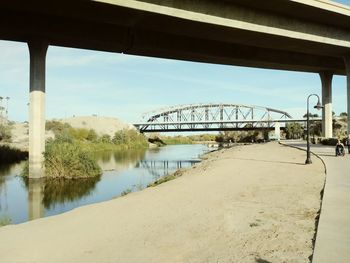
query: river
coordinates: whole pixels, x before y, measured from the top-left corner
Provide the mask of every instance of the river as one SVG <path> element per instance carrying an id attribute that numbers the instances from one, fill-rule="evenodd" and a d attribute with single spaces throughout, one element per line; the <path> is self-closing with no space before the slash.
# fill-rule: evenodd
<path id="1" fill-rule="evenodd" d="M 99 202 L 111 199 L 122 195 L 131 191 L 138 191 L 143 189 L 156 180 L 181 168 L 187 168 L 200 161 L 200 156 L 213 149 L 203 145 L 177 145 L 169 146 L 153 149 L 131 150 L 120 152 L 103 152 L 96 155 L 99 164 L 103 170 L 103 174 L 99 178 L 75 180 L 49 180 L 29 181 L 25 180 L 19 176 L 23 165 L 22 163 L 0 167 L 0 219 L 11 220 L 11 223 L 15 224 L 38 218 L 59 214 L 70 210 L 80 206 Z"/>

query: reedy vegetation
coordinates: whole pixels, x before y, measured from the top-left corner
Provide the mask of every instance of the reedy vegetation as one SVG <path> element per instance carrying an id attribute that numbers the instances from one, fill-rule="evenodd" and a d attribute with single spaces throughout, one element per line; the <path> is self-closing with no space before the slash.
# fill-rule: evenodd
<path id="1" fill-rule="evenodd" d="M 122 130 L 118 131 L 114 134 L 113 138 L 106 134 L 99 137 L 93 129 L 73 128 L 68 124 L 53 121 L 48 123 L 47 128 L 55 133 L 55 139 L 50 139 L 46 144 L 46 150 L 44 154 L 44 163 L 46 176 L 53 178 L 68 178 L 70 179 L 95 177 L 101 175 L 102 171 L 97 162 L 93 156 L 93 152 L 110 150 L 113 151 L 135 148 L 143 148 L 148 147 L 148 143 L 145 137 L 135 130 Z M 23 176 L 28 176 L 28 169 L 24 169 Z"/>

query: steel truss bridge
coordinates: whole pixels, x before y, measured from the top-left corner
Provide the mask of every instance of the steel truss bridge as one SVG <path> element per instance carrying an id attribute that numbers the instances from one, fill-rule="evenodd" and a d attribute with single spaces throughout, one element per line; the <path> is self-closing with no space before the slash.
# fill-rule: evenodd
<path id="1" fill-rule="evenodd" d="M 142 122 L 133 125 L 141 132 L 174 132 L 197 131 L 212 131 L 245 130 L 271 130 L 275 129 L 276 123 L 297 122 L 303 122 L 306 120 L 293 120 L 291 116 L 286 112 L 270 108 L 257 106 L 236 104 L 199 104 L 179 105 L 150 112 L 143 115 Z"/>

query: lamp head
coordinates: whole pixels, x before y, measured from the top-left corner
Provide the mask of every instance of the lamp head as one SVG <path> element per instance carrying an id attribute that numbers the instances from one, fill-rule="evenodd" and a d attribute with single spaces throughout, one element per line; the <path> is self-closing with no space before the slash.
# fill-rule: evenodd
<path id="1" fill-rule="evenodd" d="M 322 105 L 319 100 L 318 100 L 317 104 L 313 107 L 318 110 L 319 110 L 323 108 L 325 106 L 322 106 Z"/>

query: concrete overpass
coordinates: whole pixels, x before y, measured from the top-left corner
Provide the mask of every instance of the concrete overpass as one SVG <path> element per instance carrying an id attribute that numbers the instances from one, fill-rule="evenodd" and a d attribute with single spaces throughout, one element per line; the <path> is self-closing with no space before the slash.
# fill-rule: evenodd
<path id="1" fill-rule="evenodd" d="M 348 75 L 348 113 L 350 109 L 350 8 L 330 1 L 320 0 L 224 0 L 220 1 L 208 0 L 195 1 L 191 0 L 176 1 L 168 0 L 65 0 L 41 1 L 37 0 L 27 1 L 13 0 L 0 2 L 0 39 L 27 42 L 30 52 L 30 171 L 34 178 L 40 176 L 44 147 L 45 103 L 45 58 L 48 45 L 53 45 L 176 59 L 232 65 L 311 72 L 320 74 L 322 85 L 322 99 L 325 106 L 323 113 L 323 128 L 326 137 L 332 137 L 332 90 L 331 86 L 333 74 Z"/>

